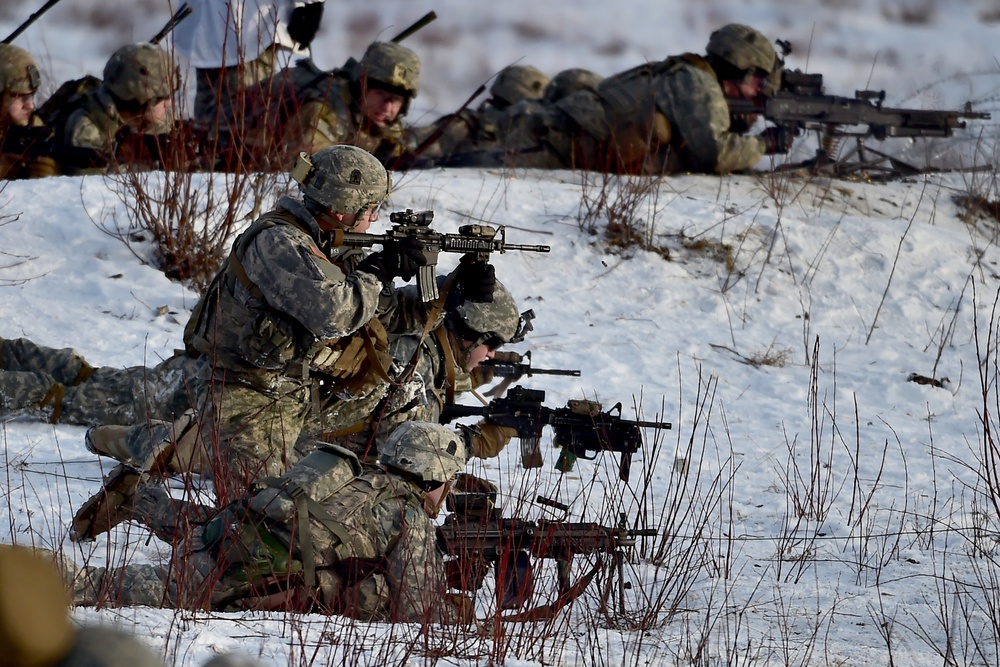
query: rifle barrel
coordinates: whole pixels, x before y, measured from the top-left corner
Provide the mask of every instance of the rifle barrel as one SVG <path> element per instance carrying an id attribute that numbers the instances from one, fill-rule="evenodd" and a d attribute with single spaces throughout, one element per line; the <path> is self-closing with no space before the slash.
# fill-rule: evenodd
<path id="1" fill-rule="evenodd" d="M 41 8 L 32 14 L 27 19 L 2 41 L 3 44 L 10 44 L 21 34 L 53 6 L 61 0 L 48 0 Z"/>
<path id="2" fill-rule="evenodd" d="M 529 367 L 525 372 L 526 376 L 539 375 L 551 375 L 562 376 L 581 377 L 581 370 L 557 369 L 533 368 Z"/>
<path id="3" fill-rule="evenodd" d="M 411 35 L 420 30 L 427 25 L 437 19 L 436 12 L 432 10 L 419 19 L 390 40 L 392 43 L 398 43 L 404 40 Z"/>
<path id="4" fill-rule="evenodd" d="M 159 44 L 177 25 L 191 14 L 195 10 L 185 1 L 170 18 L 164 26 L 150 41 L 152 44 Z"/>

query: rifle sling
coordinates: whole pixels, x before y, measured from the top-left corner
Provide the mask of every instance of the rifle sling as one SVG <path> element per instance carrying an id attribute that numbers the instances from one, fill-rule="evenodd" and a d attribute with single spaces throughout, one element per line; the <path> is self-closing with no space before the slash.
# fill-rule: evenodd
<path id="1" fill-rule="evenodd" d="M 445 404 L 453 404 L 455 395 L 455 374 L 456 362 L 451 344 L 446 333 L 441 326 L 433 331 L 445 357 L 446 383 L 445 390 L 446 394 L 445 399 Z"/>

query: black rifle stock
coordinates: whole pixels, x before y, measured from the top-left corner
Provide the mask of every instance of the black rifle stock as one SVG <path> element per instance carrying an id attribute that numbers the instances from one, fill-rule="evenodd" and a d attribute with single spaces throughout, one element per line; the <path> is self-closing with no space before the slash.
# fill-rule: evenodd
<path id="1" fill-rule="evenodd" d="M 857 139 L 857 152 L 863 161 L 865 139 L 873 138 L 880 141 L 897 137 L 951 137 L 955 130 L 966 128 L 966 119 L 990 119 L 990 114 L 972 111 L 970 103 L 962 110 L 907 109 L 884 106 L 885 91 L 857 90 L 853 98 L 825 94 L 821 74 L 808 74 L 795 70 L 783 73 L 781 89 L 773 95 L 757 100 L 729 100 L 730 112 L 737 116 L 760 116 L 776 125 L 789 128 L 797 134 L 804 130 L 816 130 L 820 139 L 814 166 L 819 167 L 833 163 L 837 158 L 834 154 L 838 139 L 849 137 Z M 880 156 L 879 162 L 887 157 L 876 151 L 871 151 Z"/>
<path id="2" fill-rule="evenodd" d="M 452 511 L 438 528 L 438 540 L 445 553 L 458 563 L 459 580 L 453 583 L 454 587 L 469 590 L 477 590 L 483 574 L 482 565 L 492 565 L 497 577 L 497 589 L 503 598 L 501 608 L 516 608 L 524 605 L 533 595 L 533 576 L 529 554 L 536 559 L 552 559 L 556 561 L 561 607 L 572 600 L 565 597 L 574 589 L 570 577 L 571 562 L 575 556 L 602 553 L 617 553 L 635 545 L 638 537 L 655 537 L 658 533 L 653 529 L 632 530 L 623 526 L 609 527 L 590 522 L 573 522 L 541 519 L 536 521 L 502 517 L 500 510 L 494 507 L 495 494 L 452 494 L 448 499 L 448 507 Z M 475 496 L 473 500 L 464 500 L 461 496 Z M 492 496 L 481 501 L 480 496 Z"/>
<path id="3" fill-rule="evenodd" d="M 382 235 L 345 232 L 336 232 L 333 244 L 360 247 L 390 244 L 402 238 L 411 237 L 421 240 L 427 262 L 418 272 L 417 283 L 423 302 L 434 301 L 439 295 L 435 272 L 439 254 L 445 252 L 477 255 L 476 260 L 487 262 L 491 253 L 513 251 L 550 252 L 550 246 L 506 243 L 506 227 L 497 228 L 487 225 L 462 225 L 457 234 L 442 233 L 429 228 L 434 216 L 432 211 L 415 212 L 409 209 L 401 212 L 390 213 L 390 221 L 394 224 L 388 233 Z"/>
<path id="4" fill-rule="evenodd" d="M 547 425 L 553 427 L 553 444 L 561 449 L 556 468 L 563 472 L 571 471 L 577 459 L 593 460 L 600 452 L 616 452 L 621 454 L 619 465 L 619 477 L 623 482 L 629 479 L 632 456 L 643 446 L 641 428 L 670 429 L 672 425 L 667 422 L 626 420 L 621 417 L 622 406 L 620 402 L 609 410 L 603 411 L 600 403 L 584 400 L 570 400 L 565 408 L 551 408 L 544 406 L 545 392 L 517 386 L 509 390 L 506 398 L 495 398 L 486 406 L 445 405 L 440 418 L 442 424 L 464 416 L 481 416 L 489 423 L 512 428 L 517 431 L 521 446 L 522 465 L 527 468 L 542 466 L 542 459 L 539 444 L 543 429 Z"/>

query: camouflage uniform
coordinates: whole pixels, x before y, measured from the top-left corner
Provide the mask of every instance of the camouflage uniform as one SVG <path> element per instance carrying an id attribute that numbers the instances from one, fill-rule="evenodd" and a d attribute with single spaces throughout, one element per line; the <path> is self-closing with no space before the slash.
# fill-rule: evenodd
<path id="1" fill-rule="evenodd" d="M 181 352 L 152 367 L 93 367 L 77 352 L 71 348 L 57 349 L 39 346 L 26 338 L 8 340 L 0 339 L 0 416 L 22 411 L 40 412 L 53 423 L 92 425 L 101 424 L 126 425 L 149 419 L 172 419 L 191 407 L 192 383 L 197 371 L 197 361 L 192 357 Z"/>
<path id="2" fill-rule="evenodd" d="M 423 490 L 450 481 L 466 462 L 462 440 L 442 426 L 412 422 L 400 428 L 378 448 L 385 468 L 363 467 L 346 449 L 326 448 L 315 451 L 278 478 L 268 480 L 175 549 L 172 566 L 131 565 L 111 570 L 87 566 L 70 572 L 76 604 L 91 605 L 107 601 L 122 605 L 170 606 L 228 611 L 243 610 L 320 611 L 365 619 L 398 622 L 451 622 L 464 620 L 445 594 L 448 587 L 443 555 L 437 544 L 436 528 L 424 509 Z"/>
<path id="3" fill-rule="evenodd" d="M 257 100 L 250 114 L 253 118 L 245 144 L 262 168 L 287 168 L 300 152 L 313 153 L 332 145 L 347 144 L 362 148 L 384 162 L 404 153 L 402 117 L 406 115 L 411 100 L 416 96 L 419 83 L 419 59 L 414 52 L 398 44 L 377 42 L 369 47 L 361 61 L 331 72 L 320 71 L 310 60 L 303 60 L 273 76 L 256 95 Z M 402 95 L 405 100 L 400 116 L 382 128 L 371 121 L 363 113 L 363 101 L 367 88 L 382 88 Z"/>

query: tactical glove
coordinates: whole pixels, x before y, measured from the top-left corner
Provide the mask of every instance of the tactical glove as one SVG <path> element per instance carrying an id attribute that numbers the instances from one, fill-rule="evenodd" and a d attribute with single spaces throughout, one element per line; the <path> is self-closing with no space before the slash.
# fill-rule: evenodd
<path id="1" fill-rule="evenodd" d="M 324 8 L 324 2 L 309 2 L 305 4 L 298 2 L 291 12 L 287 26 L 288 35 L 303 49 L 308 48 L 318 31 Z"/>
<path id="2" fill-rule="evenodd" d="M 426 259 L 423 252 L 423 246 L 419 239 L 411 237 L 405 237 L 396 241 L 388 242 L 384 245 L 383 250 L 369 255 L 359 263 L 356 270 L 369 273 L 376 276 L 384 285 L 390 284 L 395 276 L 405 281 L 411 280 L 416 274 L 419 268 L 426 265 Z"/>
<path id="3" fill-rule="evenodd" d="M 786 153 L 791 149 L 794 139 L 795 134 L 793 130 L 780 126 L 773 126 L 765 129 L 759 136 L 764 140 L 765 146 L 765 153 L 769 155 Z"/>
<path id="4" fill-rule="evenodd" d="M 456 271 L 456 282 L 461 288 L 463 297 L 469 301 L 480 303 L 492 303 L 496 283 L 495 268 L 490 264 L 476 259 L 470 255 L 464 255 Z"/>
<path id="5" fill-rule="evenodd" d="M 471 446 L 472 456 L 479 458 L 495 458 L 509 442 L 513 438 L 517 436 L 517 430 L 513 428 L 492 424 L 482 421 L 477 426 L 478 434 L 474 430 L 471 440 Z"/>
<path id="6" fill-rule="evenodd" d="M 41 178 L 59 175 L 59 170 L 58 165 L 54 159 L 46 156 L 38 156 L 27 164 L 27 170 L 29 178 Z"/>

